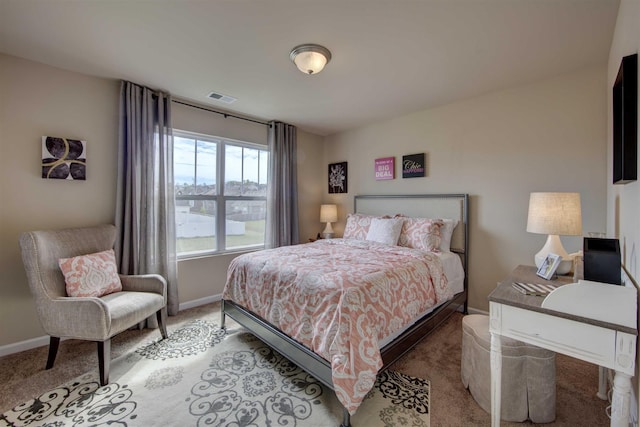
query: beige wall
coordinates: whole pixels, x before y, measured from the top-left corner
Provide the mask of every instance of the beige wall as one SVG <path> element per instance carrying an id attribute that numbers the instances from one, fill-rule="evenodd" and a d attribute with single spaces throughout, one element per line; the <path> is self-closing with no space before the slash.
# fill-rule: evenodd
<path id="1" fill-rule="evenodd" d="M 622 57 L 640 52 L 640 3 L 636 0 L 622 0 L 620 3 L 614 36 L 609 56 L 606 90 L 608 106 L 607 111 L 607 173 L 605 178 L 607 185 L 607 236 L 620 239 L 623 264 L 637 288 L 640 278 L 640 180 L 624 185 L 612 185 L 613 148 L 612 133 L 612 87 L 617 75 Z M 636 399 L 632 404 L 632 412 L 637 415 L 640 404 L 640 385 L 638 379 L 640 364 L 640 350 L 637 345 L 636 352 L 636 371 L 633 381 L 633 392 Z M 637 160 L 640 164 L 640 152 Z M 638 120 L 640 123 L 640 111 Z"/>
<path id="2" fill-rule="evenodd" d="M 26 230 L 69 227 L 113 222 L 115 206 L 119 82 L 79 74 L 0 54 L 0 140 L 3 154 L 0 175 L 0 347 L 43 336 L 28 288 L 18 246 L 19 233 Z M 303 241 L 317 232 L 320 225 L 317 220 L 321 195 L 318 184 L 322 176 L 322 137 L 299 131 L 298 140 L 300 211 L 301 215 L 300 232 Z M 87 181 L 44 180 L 40 177 L 41 139 L 42 135 L 69 137 L 88 141 Z M 212 297 L 222 292 L 228 265 L 234 254 L 180 261 L 178 268 L 181 303 Z M 173 115 L 175 127 L 266 144 L 266 127 L 203 112 L 174 104 Z"/>
<path id="3" fill-rule="evenodd" d="M 348 195 L 325 195 L 325 199 L 340 204 L 342 222 L 335 227 L 339 234 L 344 227 L 344 215 L 353 210 L 353 196 L 359 194 L 409 194 L 453 192 L 470 194 L 470 307 L 488 311 L 487 296 L 499 281 L 518 264 L 533 264 L 533 256 L 544 244 L 546 236 L 526 233 L 526 224 L 529 193 L 533 191 L 577 191 L 581 193 L 584 231 L 604 231 L 606 211 L 606 100 L 605 96 L 606 70 L 604 65 L 539 82 L 384 121 L 327 138 L 325 156 L 326 163 L 348 161 Z M 427 176 L 423 178 L 401 179 L 400 165 L 402 155 L 426 152 L 427 162 Z M 396 179 L 391 181 L 376 181 L 373 176 L 374 158 L 396 156 Z M 576 237 L 562 237 L 566 250 L 573 252 L 581 248 L 581 239 Z M 400 207 L 394 207 L 392 214 L 402 211 Z"/>
<path id="4" fill-rule="evenodd" d="M 309 238 L 315 238 L 318 232 L 322 232 L 323 226 L 319 221 L 320 209 L 320 205 L 323 197 L 327 192 L 324 177 L 326 165 L 323 161 L 324 145 L 322 137 L 316 135 L 298 131 L 298 141 L 297 150 L 298 166 L 299 230 L 301 243 L 307 242 Z"/>
<path id="5" fill-rule="evenodd" d="M 18 246 L 19 233 L 26 230 L 83 226 L 114 222 L 118 102 L 119 83 L 69 72 L 0 54 L 0 135 L 2 151 L 2 166 L 0 170 L 0 248 L 0 346 L 43 335 L 28 288 Z M 46 180 L 41 178 L 41 139 L 42 135 L 74 138 L 87 141 L 87 181 Z"/>
<path id="6" fill-rule="evenodd" d="M 623 185 L 612 185 L 612 155 L 613 149 L 612 132 L 612 88 L 618 72 L 622 57 L 640 52 L 640 3 L 636 0 L 621 0 L 613 42 L 610 50 L 606 89 L 608 103 L 607 114 L 607 172 L 606 176 L 608 205 L 607 220 L 607 233 L 609 237 L 619 238 L 622 254 L 623 263 L 637 284 L 640 276 L 640 180 Z M 640 163 L 640 150 L 637 158 Z M 640 121 L 640 112 L 638 119 Z"/>

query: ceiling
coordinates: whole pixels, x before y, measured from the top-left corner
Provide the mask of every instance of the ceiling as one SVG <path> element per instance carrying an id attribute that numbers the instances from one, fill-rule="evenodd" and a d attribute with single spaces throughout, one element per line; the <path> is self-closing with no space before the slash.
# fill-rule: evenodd
<path id="1" fill-rule="evenodd" d="M 285 121 L 314 134 L 326 135 L 389 118 L 607 62 L 620 0 L 342 0 L 338 1 L 304 0 L 144 0 L 0 0 L 0 52 L 95 76 L 123 79 L 171 92 L 172 96 L 261 119 Z M 289 59 L 290 49 L 301 43 L 318 43 L 331 50 L 333 58 L 322 73 L 310 76 L 302 74 Z M 213 91 L 239 99 L 230 105 L 206 98 Z"/>

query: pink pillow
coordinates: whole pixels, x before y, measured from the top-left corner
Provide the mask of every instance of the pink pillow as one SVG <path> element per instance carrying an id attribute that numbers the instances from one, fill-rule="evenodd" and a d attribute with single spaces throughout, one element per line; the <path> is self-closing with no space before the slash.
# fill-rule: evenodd
<path id="1" fill-rule="evenodd" d="M 351 239 L 366 240 L 367 235 L 370 227 L 371 221 L 375 216 L 368 215 L 356 213 L 352 213 L 347 215 L 347 219 L 345 229 L 343 234 L 343 238 L 347 239 Z"/>
<path id="2" fill-rule="evenodd" d="M 398 245 L 421 250 L 435 252 L 440 252 L 439 248 L 441 243 L 441 229 L 444 225 L 443 221 L 439 219 L 413 218 L 404 217 L 404 222 L 398 242 Z"/>
<path id="3" fill-rule="evenodd" d="M 117 270 L 114 251 L 112 249 L 101 252 L 70 258 L 64 258 L 59 260 L 59 265 L 65 278 L 66 288 L 67 295 L 73 297 L 98 297 L 112 293 L 122 291 L 122 285 Z"/>

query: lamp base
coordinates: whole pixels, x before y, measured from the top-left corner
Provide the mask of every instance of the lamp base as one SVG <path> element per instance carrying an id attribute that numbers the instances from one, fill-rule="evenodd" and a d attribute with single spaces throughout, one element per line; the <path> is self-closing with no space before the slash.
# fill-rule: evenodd
<path id="1" fill-rule="evenodd" d="M 322 238 L 325 239 L 329 239 L 333 238 L 335 234 L 330 222 L 327 222 L 325 228 L 321 234 Z"/>
<path id="2" fill-rule="evenodd" d="M 536 267 L 540 267 L 549 253 L 560 255 L 562 259 L 555 273 L 561 275 L 569 273 L 572 269 L 574 255 L 569 255 L 564 248 L 558 235 L 548 235 L 547 241 L 541 250 L 534 257 Z"/>

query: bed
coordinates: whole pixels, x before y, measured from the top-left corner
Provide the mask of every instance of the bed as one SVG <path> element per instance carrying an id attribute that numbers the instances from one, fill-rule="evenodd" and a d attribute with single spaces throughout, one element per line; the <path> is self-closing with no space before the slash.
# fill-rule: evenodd
<path id="1" fill-rule="evenodd" d="M 429 194 L 425 195 L 367 195 L 354 197 L 354 217 L 403 217 L 400 222 L 416 222 L 410 218 L 446 218 L 457 224 L 450 235 L 450 251 L 426 251 L 357 239 L 337 239 L 256 252 L 236 258 L 230 266 L 222 303 L 222 326 L 227 315 L 333 390 L 344 407 L 343 426 L 350 426 L 350 418 L 375 379 L 375 374 L 389 366 L 440 324 L 455 311 L 466 312 L 468 280 L 468 194 Z M 371 309 L 374 300 L 391 300 L 392 289 L 398 290 L 386 309 Z M 348 220 L 345 236 L 355 237 L 352 218 Z M 366 282 L 374 291 L 360 291 L 360 284 Z M 314 334 L 318 331 L 326 331 L 327 337 Z M 303 307 L 298 314 L 294 307 Z"/>

